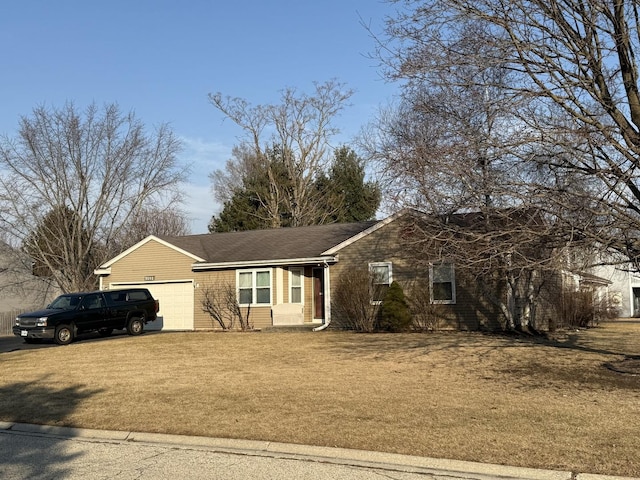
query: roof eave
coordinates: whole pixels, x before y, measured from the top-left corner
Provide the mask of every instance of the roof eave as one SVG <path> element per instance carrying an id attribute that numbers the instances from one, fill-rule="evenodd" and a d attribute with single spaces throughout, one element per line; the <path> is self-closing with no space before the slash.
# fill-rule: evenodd
<path id="1" fill-rule="evenodd" d="M 319 257 L 310 257 L 286 259 L 261 260 L 253 261 L 222 262 L 202 263 L 196 263 L 192 264 L 192 268 L 194 271 L 205 270 L 216 270 L 236 268 L 251 268 L 271 266 L 294 265 L 324 264 L 337 263 L 338 261 L 338 256 L 321 256 Z"/>

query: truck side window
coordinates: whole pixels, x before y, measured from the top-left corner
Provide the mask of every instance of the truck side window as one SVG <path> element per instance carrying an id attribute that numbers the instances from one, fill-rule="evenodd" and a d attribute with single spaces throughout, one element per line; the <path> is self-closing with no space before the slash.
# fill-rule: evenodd
<path id="1" fill-rule="evenodd" d="M 103 304 L 102 297 L 99 295 L 88 295 L 83 299 L 81 307 L 87 309 L 95 309 L 102 308 Z"/>
<path id="2" fill-rule="evenodd" d="M 126 301 L 126 294 L 123 292 L 117 291 L 113 291 L 109 293 L 108 292 L 109 299 L 111 303 L 121 303 Z"/>
<path id="3" fill-rule="evenodd" d="M 132 301 L 141 301 L 148 300 L 148 297 L 145 291 L 132 291 L 130 292 L 129 292 L 127 300 Z"/>

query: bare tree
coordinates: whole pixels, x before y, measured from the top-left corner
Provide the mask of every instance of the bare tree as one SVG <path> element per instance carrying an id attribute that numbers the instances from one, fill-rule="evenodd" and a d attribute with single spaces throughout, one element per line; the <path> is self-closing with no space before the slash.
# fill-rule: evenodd
<path id="1" fill-rule="evenodd" d="M 155 205 L 150 207 L 141 209 L 128 225 L 117 242 L 120 246 L 117 250 L 122 250 L 127 248 L 150 235 L 162 237 L 167 236 L 179 236 L 188 235 L 190 231 L 188 226 L 186 214 L 172 205 L 165 207 Z"/>
<path id="2" fill-rule="evenodd" d="M 510 109 L 492 112 L 487 107 L 497 108 L 500 102 L 489 97 L 466 101 L 467 96 L 454 97 L 444 94 L 447 89 L 433 89 L 418 96 L 406 95 L 399 111 L 390 113 L 376 127 L 380 133 L 368 144 L 371 153 L 377 157 L 392 205 L 416 207 L 427 212 L 408 227 L 402 240 L 406 249 L 415 252 L 425 271 L 440 263 L 455 265 L 457 278 L 477 287 L 475 294 L 491 303 L 504 320 L 504 328 L 511 330 L 540 329 L 540 319 L 536 318 L 536 306 L 541 303 L 541 294 L 553 275 L 552 271 L 564 265 L 563 247 L 570 241 L 564 228 L 559 228 L 539 205 L 546 203 L 546 197 L 534 193 L 529 180 L 532 176 L 525 162 L 507 150 L 510 142 L 517 143 L 518 132 L 510 131 L 507 141 L 502 133 L 493 131 L 499 117 L 510 118 Z M 428 325 L 435 323 L 437 306 L 431 305 Z"/>
<path id="3" fill-rule="evenodd" d="M 566 182 L 537 184 L 526 191 L 541 194 L 555 202 L 556 221 L 565 223 L 567 229 L 625 255 L 640 266 L 640 190 L 638 171 L 640 164 L 640 99 L 637 58 L 640 45 L 640 34 L 638 29 L 639 7 L 636 1 L 566 0 L 505 1 L 491 0 L 468 1 L 464 0 L 391 1 L 398 6 L 397 15 L 388 19 L 385 39 L 379 42 L 378 56 L 385 64 L 390 78 L 404 80 L 410 85 L 451 82 L 450 69 L 462 66 L 498 66 L 509 71 L 513 80 L 498 86 L 491 79 L 478 76 L 454 80 L 461 89 L 499 86 L 504 95 L 526 100 L 526 106 L 513 111 L 514 121 L 509 128 L 517 128 L 528 136 L 520 145 L 510 147 L 511 153 Z M 479 31 L 475 49 L 469 47 L 469 26 Z M 571 182 L 577 179 L 584 188 L 572 190 Z"/>
<path id="4" fill-rule="evenodd" d="M 202 311 L 206 313 L 210 316 L 213 327 L 218 326 L 225 331 L 233 329 L 234 325 L 234 317 L 227 314 L 226 302 L 224 296 L 224 292 L 218 288 L 207 287 L 203 292 L 203 297 L 201 303 Z"/>
<path id="5" fill-rule="evenodd" d="M 455 283 L 462 286 L 480 302 L 487 302 L 504 320 L 503 327 L 508 330 L 535 330 L 543 328 L 544 320 L 537 312 L 540 307 L 549 308 L 543 294 L 549 289 L 558 288 L 558 271 L 564 264 L 564 240 L 556 238 L 554 229 L 537 210 L 518 208 L 498 209 L 492 208 L 477 211 L 447 215 L 421 214 L 415 213 L 403 236 L 404 247 L 408 250 L 415 252 L 424 269 L 441 264 L 455 266 Z"/>
<path id="6" fill-rule="evenodd" d="M 259 167 L 255 152 L 247 143 L 242 143 L 233 147 L 232 152 L 232 158 L 227 161 L 224 169 L 219 169 L 210 173 L 209 177 L 212 183 L 212 192 L 216 200 L 222 204 L 231 201 L 235 192 L 243 188 L 243 180 Z"/>
<path id="7" fill-rule="evenodd" d="M 238 302 L 236 287 L 230 284 L 224 284 L 215 286 L 207 286 L 203 292 L 203 297 L 201 303 L 202 310 L 207 313 L 210 317 L 214 326 L 218 326 L 224 331 L 233 330 L 238 325 L 241 331 L 248 331 L 253 330 L 253 324 L 250 318 L 251 306 L 241 307 Z"/>
<path id="8" fill-rule="evenodd" d="M 488 299 L 504 320 L 506 329 L 536 328 L 535 310 L 544 281 L 559 258 L 563 237 L 542 215 L 540 205 L 547 202 L 530 187 L 535 172 L 519 153 L 530 135 L 518 119 L 518 110 L 528 107 L 528 99 L 510 96 L 508 88 L 517 79 L 503 64 L 492 60 L 492 40 L 479 22 L 468 22 L 461 29 L 457 44 L 458 62 L 446 56 L 432 58 L 426 77 L 411 78 L 397 103 L 382 113 L 365 138 L 364 147 L 377 162 L 388 194 L 387 199 L 395 208 L 410 206 L 429 213 L 416 220 L 403 240 L 424 262 L 423 268 L 427 271 L 442 263 L 455 265 L 457 277 L 476 287 L 478 298 Z M 476 63 L 462 61 L 462 51 L 474 58 L 478 49 L 484 53 Z"/>
<path id="9" fill-rule="evenodd" d="M 178 187 L 185 173 L 175 159 L 181 145 L 165 124 L 148 133 L 133 113 L 123 114 L 115 103 L 99 108 L 94 104 L 81 113 L 71 102 L 61 108 L 36 107 L 30 117 L 22 117 L 17 135 L 13 139 L 5 135 L 0 141 L 0 227 L 11 235 L 10 241 L 16 245 L 27 244 L 29 253 L 45 265 L 54 283 L 64 291 L 82 290 L 95 287 L 94 268 L 114 253 L 113 248 L 119 246 L 117 241 L 146 208 L 179 202 L 181 196 Z"/>
<path id="10" fill-rule="evenodd" d="M 236 161 L 228 164 L 226 176 L 223 172 L 214 172 L 212 178 L 218 199 L 229 199 L 228 195 L 234 192 L 222 184 L 234 185 L 229 178 L 257 163 L 264 167 L 271 187 L 259 200 L 265 211 L 270 212 L 271 226 L 275 228 L 281 226 L 280 210 L 283 204 L 291 216 L 291 226 L 312 225 L 322 213 L 318 211 L 317 192 L 314 188 L 317 175 L 325 171 L 332 158 L 328 149 L 331 139 L 338 131 L 333 123 L 352 95 L 352 91 L 344 89 L 343 85 L 335 81 L 330 81 L 315 85 L 314 95 L 300 94 L 293 88 L 287 88 L 282 92 L 280 104 L 274 104 L 251 106 L 245 99 L 225 97 L 219 92 L 209 96 L 211 103 L 227 117 L 244 130 L 246 136 L 234 152 Z M 282 190 L 277 180 L 279 173 L 272 170 L 273 163 L 267 160 L 269 147 L 277 146 L 282 159 L 282 164 L 289 179 L 286 191 Z"/>

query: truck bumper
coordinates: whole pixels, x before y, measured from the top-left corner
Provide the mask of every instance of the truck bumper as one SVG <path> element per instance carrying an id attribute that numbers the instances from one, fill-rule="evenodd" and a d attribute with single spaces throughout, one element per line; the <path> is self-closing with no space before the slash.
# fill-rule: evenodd
<path id="1" fill-rule="evenodd" d="M 14 326 L 13 329 L 13 334 L 19 337 L 25 338 L 36 339 L 53 339 L 54 337 L 55 329 L 50 327 L 43 327 L 29 328 Z"/>

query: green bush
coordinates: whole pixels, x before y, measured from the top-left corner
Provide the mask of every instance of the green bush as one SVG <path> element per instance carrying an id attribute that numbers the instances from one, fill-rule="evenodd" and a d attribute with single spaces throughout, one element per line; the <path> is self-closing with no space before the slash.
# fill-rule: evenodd
<path id="1" fill-rule="evenodd" d="M 396 332 L 406 331 L 411 327 L 412 319 L 407 301 L 402 288 L 395 280 L 390 286 L 384 297 L 381 311 L 380 328 L 387 331 Z"/>

